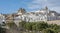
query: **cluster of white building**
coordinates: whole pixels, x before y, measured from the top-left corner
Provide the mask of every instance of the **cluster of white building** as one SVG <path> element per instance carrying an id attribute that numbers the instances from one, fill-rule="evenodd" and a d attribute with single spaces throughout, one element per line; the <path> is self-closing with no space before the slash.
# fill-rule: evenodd
<path id="1" fill-rule="evenodd" d="M 45 8 L 40 10 L 29 12 L 27 12 L 23 11 L 22 13 L 23 8 L 22 10 L 21 8 L 17 14 L 19 16 L 15 17 L 15 18 L 16 23 L 18 18 L 19 19 L 23 21 L 29 22 L 33 22 L 42 21 L 48 21 L 55 20 L 59 20 L 60 18 L 60 14 L 59 14 L 55 11 L 53 11 L 49 10 L 46 6 Z"/>
<path id="2" fill-rule="evenodd" d="M 13 17 L 13 19 L 10 18 L 11 21 L 12 20 L 14 20 L 15 23 L 23 21 L 29 22 L 33 22 L 42 21 L 47 21 L 56 20 L 60 20 L 60 14 L 55 11 L 49 10 L 48 7 L 44 7 L 46 8 L 39 10 L 30 12 L 26 12 L 24 8 L 23 10 L 23 8 L 19 9 L 17 13 L 12 14 L 10 14 L 14 16 Z M 0 22 L 6 22 L 6 17 L 5 15 L 0 15 Z M 7 20 L 10 20 L 9 19 L 8 17 Z M 7 14 L 7 16 L 8 16 L 8 15 Z M 11 16 L 11 17 L 12 17 L 12 16 Z"/>

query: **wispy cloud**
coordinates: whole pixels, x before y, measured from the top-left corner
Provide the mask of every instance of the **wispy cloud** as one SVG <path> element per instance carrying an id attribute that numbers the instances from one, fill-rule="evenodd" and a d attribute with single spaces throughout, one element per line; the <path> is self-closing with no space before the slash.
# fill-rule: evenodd
<path id="1" fill-rule="evenodd" d="M 57 10 L 55 11 L 60 12 L 60 3 L 59 5 L 60 1 L 60 0 L 34 0 L 28 4 L 27 5 L 29 9 L 35 9 L 42 8 L 46 6 L 50 7 L 48 8 L 52 10 Z"/>
<path id="2" fill-rule="evenodd" d="M 42 8 L 40 7 L 46 6 L 46 4 L 47 0 L 33 0 L 29 5 L 28 3 L 28 8 L 33 9 Z"/>

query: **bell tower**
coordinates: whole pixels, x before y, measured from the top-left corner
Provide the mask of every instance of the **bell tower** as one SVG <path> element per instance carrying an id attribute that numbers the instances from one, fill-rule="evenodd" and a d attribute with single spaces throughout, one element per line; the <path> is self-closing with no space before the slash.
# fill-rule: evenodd
<path id="1" fill-rule="evenodd" d="M 45 10 L 48 10 L 48 7 L 46 5 Z"/>
<path id="2" fill-rule="evenodd" d="M 48 21 L 48 18 L 49 10 L 47 6 L 45 7 L 46 15 L 46 21 Z"/>
<path id="3" fill-rule="evenodd" d="M 49 13 L 49 10 L 47 6 L 45 8 L 46 13 Z"/>

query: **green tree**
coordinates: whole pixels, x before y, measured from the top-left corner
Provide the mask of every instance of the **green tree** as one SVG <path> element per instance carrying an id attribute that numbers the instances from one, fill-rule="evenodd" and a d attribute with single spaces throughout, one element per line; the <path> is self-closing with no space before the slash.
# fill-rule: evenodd
<path id="1" fill-rule="evenodd" d="M 56 30 L 49 28 L 42 30 L 42 33 L 58 33 Z"/>
<path id="2" fill-rule="evenodd" d="M 26 23 L 25 25 L 25 29 L 30 30 L 32 30 L 32 24 L 30 23 Z"/>

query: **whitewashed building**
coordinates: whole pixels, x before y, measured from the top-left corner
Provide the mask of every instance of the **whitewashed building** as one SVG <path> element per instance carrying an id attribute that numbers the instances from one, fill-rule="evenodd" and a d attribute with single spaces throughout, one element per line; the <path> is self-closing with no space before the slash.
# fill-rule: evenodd
<path id="1" fill-rule="evenodd" d="M 46 7 L 43 9 L 39 10 L 30 12 L 26 12 L 25 10 L 21 8 L 20 10 L 19 8 L 17 15 L 19 16 L 15 17 L 15 20 L 17 22 L 21 21 L 32 22 L 43 21 L 47 21 L 56 20 L 60 20 L 60 17 L 59 17 L 57 12 L 56 11 L 52 11 L 50 10 Z M 16 19 L 19 19 L 19 21 L 17 20 Z"/>
<path id="2" fill-rule="evenodd" d="M 0 14 L 0 24 L 2 24 L 7 21 L 5 21 L 5 16 L 2 14 Z"/>

